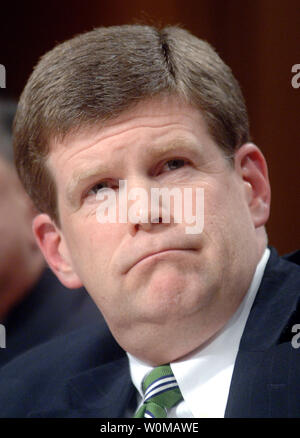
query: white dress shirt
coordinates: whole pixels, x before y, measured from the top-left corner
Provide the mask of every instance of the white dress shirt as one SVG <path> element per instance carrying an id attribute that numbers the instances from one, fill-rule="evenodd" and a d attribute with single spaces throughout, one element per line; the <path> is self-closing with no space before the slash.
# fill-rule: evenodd
<path id="1" fill-rule="evenodd" d="M 237 311 L 219 333 L 211 341 L 206 343 L 195 352 L 181 360 L 176 361 L 170 364 L 172 370 L 177 381 L 183 397 L 183 401 L 169 411 L 168 418 L 224 418 L 233 370 L 242 334 L 254 300 L 262 279 L 265 268 L 271 251 L 267 248 L 258 264 L 249 289 Z M 132 380 L 139 393 L 138 402 L 142 402 L 142 380 L 154 368 L 127 353 L 129 359 L 130 371 Z"/>

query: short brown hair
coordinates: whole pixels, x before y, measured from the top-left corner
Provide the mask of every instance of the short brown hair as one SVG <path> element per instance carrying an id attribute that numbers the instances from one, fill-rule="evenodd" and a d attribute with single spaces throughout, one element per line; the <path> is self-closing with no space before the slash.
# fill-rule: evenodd
<path id="1" fill-rule="evenodd" d="M 144 99 L 161 94 L 176 94 L 199 108 L 207 123 L 210 133 L 222 150 L 231 154 L 242 144 L 249 140 L 248 117 L 241 90 L 230 69 L 220 58 L 211 46 L 183 29 L 174 26 L 160 29 L 151 26 L 133 25 L 98 28 L 75 37 L 59 45 L 43 56 L 30 77 L 20 99 L 14 125 L 14 139 L 15 161 L 21 181 L 39 211 L 47 213 L 59 224 L 55 183 L 45 163 L 49 150 L 50 139 L 63 139 L 65 135 L 98 122 L 103 122 L 114 117 Z"/>

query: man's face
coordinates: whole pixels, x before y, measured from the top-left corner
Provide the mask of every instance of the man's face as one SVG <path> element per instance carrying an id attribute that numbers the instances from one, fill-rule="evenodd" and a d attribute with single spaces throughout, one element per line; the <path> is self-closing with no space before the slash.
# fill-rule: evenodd
<path id="1" fill-rule="evenodd" d="M 20 277 L 24 261 L 30 253 L 28 248 L 35 244 L 31 228 L 32 214 L 28 213 L 32 211 L 28 207 L 29 203 L 27 197 L 24 192 L 18 179 L 16 173 L 10 164 L 0 157 L 0 240 L 1 244 L 0 267 L 1 290 L 6 290 L 8 283 L 9 285 L 11 275 L 16 276 L 16 271 Z"/>
<path id="2" fill-rule="evenodd" d="M 161 363 L 179 358 L 196 348 L 217 332 L 236 310 L 248 288 L 261 252 L 257 240 L 257 233 L 249 203 L 249 184 L 244 181 L 240 165 L 232 166 L 210 136 L 200 113 L 191 106 L 174 98 L 146 101 L 100 128 L 66 140 L 63 144 L 54 144 L 48 159 L 48 165 L 56 181 L 61 225 L 57 230 L 59 253 L 87 289 L 106 319 L 114 336 L 125 350 L 152 363 Z M 143 188 L 150 195 L 151 188 L 192 188 L 194 196 L 198 187 L 204 190 L 204 228 L 200 234 L 186 234 L 186 223 L 118 223 L 100 224 L 97 220 L 97 209 L 101 203 L 96 198 L 97 190 L 111 187 L 119 198 L 119 180 L 126 180 L 128 192 L 134 188 Z M 60 271 L 58 276 L 71 287 Z"/>

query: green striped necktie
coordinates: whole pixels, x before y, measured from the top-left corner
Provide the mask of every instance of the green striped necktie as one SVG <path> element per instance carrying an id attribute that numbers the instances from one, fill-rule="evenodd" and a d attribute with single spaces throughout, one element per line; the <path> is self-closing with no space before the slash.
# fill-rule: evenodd
<path id="1" fill-rule="evenodd" d="M 145 378 L 142 385 L 144 396 L 143 405 L 138 410 L 134 416 L 134 418 L 167 418 L 167 409 L 169 409 L 176 405 L 183 398 L 175 378 L 169 365 L 163 365 L 152 370 Z"/>

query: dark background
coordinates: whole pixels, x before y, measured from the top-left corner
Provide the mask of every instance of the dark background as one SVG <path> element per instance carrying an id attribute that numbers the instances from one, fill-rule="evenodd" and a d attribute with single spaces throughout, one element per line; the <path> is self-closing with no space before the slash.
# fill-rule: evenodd
<path id="1" fill-rule="evenodd" d="M 249 111 L 252 139 L 262 149 L 268 162 L 272 189 L 272 199 L 271 216 L 267 228 L 270 243 L 276 247 L 281 254 L 299 248 L 299 202 L 300 88 L 296 89 L 290 84 L 293 76 L 291 69 L 294 64 L 300 64 L 300 0 L 151 0 L 107 0 L 19 2 L 7 1 L 1 3 L 0 34 L 0 63 L 6 67 L 6 89 L 0 89 L 0 97 L 7 96 L 17 98 L 22 90 L 29 75 L 40 56 L 50 49 L 57 43 L 94 27 L 139 22 L 166 24 L 181 24 L 199 37 L 205 39 L 213 45 L 221 56 L 231 67 L 242 87 Z"/>

